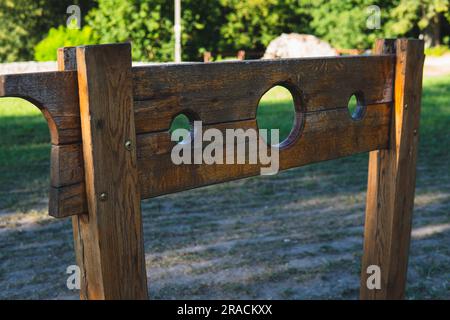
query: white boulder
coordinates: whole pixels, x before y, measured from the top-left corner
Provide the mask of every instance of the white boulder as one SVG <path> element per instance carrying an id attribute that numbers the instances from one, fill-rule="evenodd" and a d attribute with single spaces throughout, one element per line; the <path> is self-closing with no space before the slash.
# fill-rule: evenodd
<path id="1" fill-rule="evenodd" d="M 270 42 L 262 59 L 296 58 L 337 56 L 340 54 L 330 44 L 312 35 L 292 33 L 290 34 L 283 34 Z"/>

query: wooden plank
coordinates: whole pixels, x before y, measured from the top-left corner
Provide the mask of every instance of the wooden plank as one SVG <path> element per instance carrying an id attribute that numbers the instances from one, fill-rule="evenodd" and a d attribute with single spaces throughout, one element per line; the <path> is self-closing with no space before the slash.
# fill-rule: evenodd
<path id="1" fill-rule="evenodd" d="M 76 47 L 62 47 L 64 48 L 59 48 L 57 52 L 57 57 L 58 71 L 76 71 L 77 69 L 76 56 Z"/>
<path id="2" fill-rule="evenodd" d="M 86 278 L 86 267 L 85 260 L 89 261 L 93 258 L 85 255 L 93 252 L 84 250 L 84 243 L 87 235 L 83 237 L 83 225 L 88 225 L 89 221 L 88 213 L 84 180 L 84 166 L 81 143 L 72 145 L 58 146 L 52 146 L 52 157 L 51 161 L 52 165 L 52 186 L 56 185 L 61 188 L 51 188 L 57 192 L 54 197 L 50 196 L 50 203 L 54 200 L 56 196 L 63 197 L 70 187 L 74 193 L 75 199 L 82 199 L 83 206 L 77 209 L 80 213 L 72 216 L 72 222 L 74 245 L 77 265 L 80 269 L 80 299 L 87 299 L 88 285 Z M 77 70 L 76 51 L 75 47 L 58 48 L 58 70 L 62 71 Z M 63 207 L 58 207 L 48 211 L 52 214 L 59 213 L 60 217 L 68 216 L 68 211 L 77 206 L 69 205 L 67 210 Z M 75 172 L 81 175 L 77 184 L 67 187 L 68 179 L 75 176 Z M 66 204 L 66 202 L 58 201 L 56 205 L 61 206 Z M 76 171 L 69 169 L 65 169 L 67 163 L 69 163 L 68 168 L 77 168 Z"/>
<path id="3" fill-rule="evenodd" d="M 280 171 L 316 162 L 328 160 L 363 152 L 387 148 L 388 144 L 390 119 L 390 109 L 389 104 L 369 105 L 364 118 L 358 122 L 351 119 L 346 108 L 310 113 L 305 114 L 305 122 L 303 131 L 296 142 L 280 151 Z M 142 199 L 158 196 L 222 182 L 234 180 L 260 174 L 261 165 L 237 165 L 233 166 L 215 165 L 182 165 L 178 166 L 172 163 L 170 156 L 174 143 L 170 139 L 168 131 L 137 135 L 137 149 L 140 189 Z M 257 129 L 256 120 L 241 121 L 205 126 L 204 129 L 215 128 L 221 130 L 241 128 L 245 130 L 249 128 Z M 84 189 L 80 186 L 75 190 L 80 190 L 78 208 L 85 208 L 81 203 L 86 201 L 82 193 Z M 75 152 L 71 152 L 71 159 L 65 163 L 76 163 L 82 159 Z M 57 215 L 61 218 L 67 211 L 58 210 Z M 69 194 L 73 197 L 73 187 Z M 66 192 L 61 188 L 61 194 Z M 67 206 L 61 203 L 61 208 Z M 84 183 L 78 183 L 74 185 L 81 185 Z M 79 168 L 79 164 L 73 166 Z"/>
<path id="4" fill-rule="evenodd" d="M 146 133 L 168 129 L 174 116 L 183 111 L 189 111 L 206 124 L 254 119 L 259 100 L 266 91 L 276 84 L 286 84 L 296 92 L 304 110 L 314 111 L 346 106 L 349 97 L 355 92 L 364 92 L 366 104 L 378 104 L 392 101 L 392 84 L 394 59 L 392 55 L 378 56 L 296 59 L 257 61 L 245 61 L 203 64 L 176 64 L 156 65 L 133 68 L 134 107 L 137 133 Z M 52 144 L 81 143 L 81 138 L 76 71 L 70 70 L 66 71 L 7 75 L 0 76 L 0 96 L 15 96 L 24 98 L 36 104 L 43 112 L 50 124 Z M 63 57 L 69 53 L 62 51 L 58 54 Z"/>
<path id="5" fill-rule="evenodd" d="M 353 121 L 348 114 L 348 109 L 338 109 L 319 112 L 307 113 L 303 131 L 298 140 L 286 148 L 280 149 L 280 171 L 312 163 L 336 158 L 387 147 L 389 134 L 389 119 L 390 109 L 388 104 L 368 106 L 365 117 L 359 121 Z M 233 165 L 215 164 L 210 165 L 202 164 L 175 165 L 171 160 L 171 153 L 174 143 L 170 141 L 169 132 L 160 132 L 138 136 L 138 164 L 142 198 L 147 198 L 194 188 L 207 185 L 243 178 L 260 174 L 261 164 L 237 164 Z M 207 126 L 203 129 L 216 128 L 223 132 L 227 129 L 241 128 L 245 130 L 251 128 L 257 130 L 257 125 L 255 120 L 243 121 Z M 227 154 L 223 146 L 223 153 Z"/>
<path id="6" fill-rule="evenodd" d="M 140 205 L 140 199 L 135 148 L 124 148 L 127 140 L 135 147 L 136 135 L 134 125 L 131 62 L 131 48 L 129 44 L 113 45 L 88 46 L 77 48 L 77 64 L 80 100 L 80 109 L 82 124 L 83 148 L 87 200 L 89 213 L 88 221 L 79 220 L 79 226 L 84 248 L 84 267 L 86 286 L 82 296 L 89 299 L 147 299 L 147 286 Z"/>
<path id="7" fill-rule="evenodd" d="M 61 188 L 50 187 L 49 194 L 49 214 L 56 218 L 62 218 L 71 216 L 76 215 L 85 214 L 87 211 L 87 205 L 85 187 L 84 181 L 73 185 L 66 186 Z"/>
<path id="8" fill-rule="evenodd" d="M 65 144 L 73 142 L 80 142 L 81 138 L 79 129 L 80 123 L 79 117 L 76 73 L 71 70 L 66 72 L 50 72 L 4 75 L 0 76 L 0 96 L 19 97 L 28 100 L 40 108 L 49 123 L 52 144 Z"/>
<path id="9" fill-rule="evenodd" d="M 51 166 L 50 168 L 51 186 L 55 188 L 59 188 L 76 184 L 84 181 L 84 167 L 82 149 L 82 144 L 70 144 L 68 145 L 52 145 L 51 154 Z"/>
<path id="10" fill-rule="evenodd" d="M 389 52 L 396 51 L 395 99 L 391 122 L 389 149 L 371 152 L 369 162 L 369 169 L 365 229 L 364 252 L 362 263 L 361 290 L 361 299 L 403 299 L 405 289 L 413 205 L 414 201 L 415 180 L 421 98 L 424 55 L 423 41 L 402 39 L 394 41 L 378 42 L 376 47 L 378 51 Z M 381 273 L 381 289 L 369 289 L 367 285 L 368 274 L 366 269 L 372 265 L 380 267 Z"/>
<path id="11" fill-rule="evenodd" d="M 338 107 L 346 107 L 350 96 L 356 92 L 361 92 L 364 96 L 366 104 L 378 104 L 392 101 L 392 85 L 394 61 L 393 56 L 364 56 L 360 57 L 349 57 L 275 60 L 173 65 L 173 64 L 134 68 L 134 89 L 137 133 L 167 130 L 172 120 L 178 113 L 188 111 L 206 124 L 254 119 L 259 101 L 266 91 L 278 84 L 284 84 L 292 90 L 299 100 L 299 108 L 308 112 L 330 109 Z"/>
<path id="12" fill-rule="evenodd" d="M 135 125 L 137 133 L 141 133 L 167 130 L 174 116 L 182 111 L 190 113 L 205 124 L 250 120 L 254 119 L 259 99 L 267 89 L 279 82 L 287 84 L 293 92 L 298 113 L 334 109 L 345 106 L 351 93 L 362 92 L 367 104 L 392 101 L 393 57 L 388 56 L 315 59 L 294 59 L 279 61 L 261 61 L 224 63 L 202 64 L 165 65 L 133 68 Z M 65 202 L 56 205 L 56 199 L 73 204 L 74 191 L 83 192 L 84 171 L 81 154 L 81 136 L 78 103 L 73 100 L 78 98 L 78 93 L 72 93 L 78 84 L 75 70 L 66 70 L 61 73 L 30 74 L 30 79 L 21 75 L 0 76 L 1 81 L 7 81 L 0 88 L 7 95 L 19 95 L 34 101 L 42 100 L 44 106 L 42 110 L 49 122 L 54 147 L 52 153 L 51 196 L 55 196 L 58 189 L 61 195 L 51 199 L 50 214 L 56 217 L 64 217 L 70 211 L 62 210 L 68 206 Z M 85 208 L 85 196 L 80 192 L 80 203 L 74 208 Z M 70 57 L 70 50 L 66 48 L 59 52 L 60 57 Z M 63 60 L 62 67 L 73 67 L 75 63 Z M 57 91 L 67 92 L 67 97 L 59 97 Z"/>
<path id="13" fill-rule="evenodd" d="M 70 144 L 57 144 L 59 142 L 76 141 L 80 139 L 81 133 L 80 128 L 81 124 L 79 116 L 75 117 L 59 117 L 53 118 L 49 113 L 48 117 L 52 121 L 48 121 L 49 127 L 56 125 L 57 129 L 50 129 L 50 131 L 59 130 L 59 136 L 70 136 L 73 138 L 62 141 L 56 141 L 56 144 L 52 144 L 51 155 L 50 178 L 49 207 L 49 215 L 58 218 L 87 214 L 87 205 L 85 193 L 84 176 L 84 167 L 81 142 Z M 76 49 L 72 47 L 58 49 L 58 71 L 76 71 Z M 70 107 L 63 105 L 61 106 L 70 109 Z M 48 112 L 44 107 L 43 112 Z M 76 113 L 71 111 L 72 114 Z"/>
<path id="14" fill-rule="evenodd" d="M 52 180 L 52 186 L 58 186 L 59 188 L 52 187 L 52 190 L 57 192 L 54 197 L 50 196 L 50 203 L 57 197 L 65 198 L 67 191 L 72 191 L 72 199 L 82 199 L 82 206 L 78 208 L 67 201 L 60 201 L 56 202 L 60 207 L 49 210 L 51 215 L 58 217 L 69 216 L 69 212 L 75 208 L 81 213 L 72 216 L 73 236 L 77 265 L 80 269 L 80 299 L 88 299 L 88 282 L 86 277 L 89 261 L 93 261 L 93 250 L 84 250 L 84 242 L 88 240 L 89 233 L 83 234 L 83 230 L 89 223 L 89 218 L 88 213 L 84 180 L 84 166 L 81 143 L 72 145 L 58 146 L 52 146 L 52 172 L 51 177 L 58 177 L 58 181 Z M 77 70 L 76 51 L 76 47 L 67 47 L 58 49 L 58 67 L 59 71 Z M 65 168 L 77 168 L 76 172 L 82 176 L 78 178 L 77 184 L 66 186 L 71 182 L 69 178 L 77 176 L 72 169 Z M 68 210 L 64 210 L 67 203 Z"/>

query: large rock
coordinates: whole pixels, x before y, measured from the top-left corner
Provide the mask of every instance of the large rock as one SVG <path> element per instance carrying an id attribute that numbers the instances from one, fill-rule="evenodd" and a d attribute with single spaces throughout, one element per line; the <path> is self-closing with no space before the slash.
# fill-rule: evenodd
<path id="1" fill-rule="evenodd" d="M 312 35 L 299 34 L 295 33 L 283 34 L 277 38 L 271 41 L 262 59 L 292 58 L 314 57 L 337 56 L 338 52 L 327 43 Z"/>

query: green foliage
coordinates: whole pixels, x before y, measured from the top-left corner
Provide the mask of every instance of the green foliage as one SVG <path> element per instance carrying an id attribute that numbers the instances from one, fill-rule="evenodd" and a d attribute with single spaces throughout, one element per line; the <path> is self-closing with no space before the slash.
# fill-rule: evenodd
<path id="1" fill-rule="evenodd" d="M 310 17 L 308 14 L 308 9 L 307 1 L 293 0 L 280 1 L 276 0 L 221 0 L 220 3 L 225 16 L 226 20 L 220 29 L 221 39 L 219 47 L 226 51 L 245 49 L 256 50 L 263 50 L 268 46 L 269 42 L 284 32 L 312 33 L 312 29 L 309 25 Z"/>
<path id="2" fill-rule="evenodd" d="M 441 56 L 445 54 L 450 53 L 450 49 L 448 46 L 440 45 L 442 46 L 437 46 L 425 49 L 425 55 L 430 56 Z"/>
<path id="3" fill-rule="evenodd" d="M 215 57 L 234 56 L 238 50 L 262 53 L 271 40 L 283 33 L 298 33 L 313 34 L 329 42 L 335 47 L 344 49 L 351 48 L 366 49 L 371 47 L 376 38 L 406 36 L 418 37 L 421 32 L 431 45 L 442 44 L 448 35 L 448 25 L 439 28 L 445 16 L 450 21 L 449 0 L 283 0 L 182 0 L 182 44 L 184 60 L 200 60 L 203 51 L 211 51 Z M 0 0 L 0 62 L 31 59 L 35 56 L 42 60 L 55 56 L 50 53 L 56 45 L 63 43 L 62 37 L 68 37 L 67 43 L 72 44 L 97 42 L 104 43 L 132 41 L 133 47 L 133 59 L 144 61 L 172 61 L 174 43 L 173 28 L 174 0 Z M 82 23 L 90 27 L 72 35 L 68 30 L 53 29 L 50 36 L 49 30 L 65 24 L 67 17 L 66 9 L 69 4 L 80 4 L 82 11 Z M 379 29 L 368 28 L 367 22 L 373 12 L 367 10 L 372 5 L 377 5 L 381 10 L 381 24 Z M 36 46 L 45 36 L 45 41 Z M 39 52 L 33 53 L 35 47 Z"/>
<path id="4" fill-rule="evenodd" d="M 174 38 L 173 33 L 173 20 L 174 10 L 173 1 L 161 0 L 98 0 L 98 8 L 91 12 L 88 18 L 89 24 L 100 37 L 101 42 L 116 42 L 131 41 L 133 45 L 133 59 L 143 61 L 171 61 L 173 57 Z M 201 51 L 216 49 L 220 38 L 220 26 L 224 19 L 218 0 L 182 0 L 182 9 L 183 31 L 182 35 L 183 53 L 183 59 L 199 59 Z"/>
<path id="5" fill-rule="evenodd" d="M 87 18 L 89 24 L 99 36 L 101 42 L 122 42 L 131 41 L 133 45 L 133 59 L 144 61 L 152 60 L 165 61 L 171 60 L 172 56 L 172 22 L 168 17 L 173 14 L 173 6 L 167 5 L 167 1 L 163 0 L 98 0 L 98 7 L 90 12 Z"/>
<path id="6" fill-rule="evenodd" d="M 313 18 L 311 24 L 315 31 L 315 35 L 320 37 L 328 41 L 335 47 L 344 49 L 351 48 L 364 49 L 371 48 L 375 40 L 384 36 L 388 32 L 384 27 L 384 23 L 388 17 L 388 13 L 393 6 L 392 1 L 379 1 L 375 3 L 371 0 L 310 0 L 311 10 L 310 12 Z M 368 11 L 368 7 L 375 4 L 381 8 L 381 22 L 380 29 L 368 29 L 367 22 L 371 12 Z"/>
<path id="7" fill-rule="evenodd" d="M 393 34 L 400 35 L 409 35 L 411 31 L 418 28 L 419 30 L 425 31 L 425 35 L 430 39 L 430 45 L 437 45 L 441 44 L 441 28 L 442 18 L 446 18 L 447 21 L 450 22 L 450 0 L 423 0 L 419 1 L 415 0 L 400 0 L 399 4 L 392 10 L 391 15 L 392 18 L 389 26 Z"/>
<path id="8" fill-rule="evenodd" d="M 199 60 L 203 51 L 211 51 L 215 53 L 230 53 L 241 49 L 254 50 L 263 50 L 272 39 L 284 32 L 298 32 L 309 33 L 313 30 L 308 25 L 310 19 L 307 13 L 307 9 L 300 0 L 287 0 L 282 2 L 277 0 L 182 0 L 182 11 L 183 31 L 182 36 L 183 58 L 187 60 Z M 98 7 L 89 14 L 88 20 L 89 24 L 100 37 L 102 42 L 112 42 L 133 41 L 133 59 L 145 61 L 153 60 L 160 61 L 168 61 L 172 60 L 174 42 L 173 35 L 173 1 L 159 0 L 98 0 Z"/>
<path id="9" fill-rule="evenodd" d="M 399 5 L 392 11 L 392 15 L 394 22 L 392 25 L 393 32 L 399 34 L 406 34 L 417 25 L 422 30 L 426 29 L 438 15 L 443 14 L 450 22 L 450 15 L 449 10 L 450 4 L 450 0 L 423 0 L 419 1 L 415 0 L 400 0 Z"/>
<path id="10" fill-rule="evenodd" d="M 51 27 L 55 27 L 65 23 L 68 16 L 66 12 L 68 6 L 73 4 L 80 5 L 83 13 L 88 11 L 96 2 L 92 0 L 0 0 L 0 62 L 7 62 L 33 59 L 33 48 L 47 33 Z"/>
<path id="11" fill-rule="evenodd" d="M 98 35 L 97 37 L 90 26 L 86 26 L 81 29 L 73 29 L 61 26 L 57 28 L 51 28 L 46 38 L 37 44 L 34 49 L 36 61 L 55 61 L 57 58 L 57 49 L 68 46 L 86 45 L 98 43 Z"/>

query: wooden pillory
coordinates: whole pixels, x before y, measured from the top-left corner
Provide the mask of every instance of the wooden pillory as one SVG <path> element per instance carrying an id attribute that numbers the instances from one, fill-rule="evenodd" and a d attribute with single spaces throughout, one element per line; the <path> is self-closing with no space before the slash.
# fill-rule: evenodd
<path id="1" fill-rule="evenodd" d="M 202 120 L 205 128 L 230 129 L 257 129 L 256 110 L 262 95 L 275 85 L 285 85 L 293 94 L 296 111 L 295 127 L 286 142 L 280 146 L 279 159 L 282 170 L 317 162 L 370 151 L 364 246 L 361 279 L 361 299 L 396 299 L 404 297 L 415 183 L 423 60 L 423 42 L 418 40 L 378 40 L 374 56 L 363 56 L 214 63 L 166 64 L 137 67 L 131 67 L 131 49 L 129 44 L 102 45 L 60 49 L 58 56 L 59 72 L 0 75 L 0 96 L 20 97 L 29 100 L 41 109 L 49 125 L 51 137 L 51 184 L 49 200 L 49 214 L 58 218 L 72 216 L 77 262 L 81 269 L 81 299 L 144 299 L 148 298 L 140 203 L 143 199 L 260 174 L 261 164 L 212 164 L 174 165 L 170 158 L 172 146 L 169 130 L 172 120 L 180 113 L 188 114 L 192 120 Z M 381 289 L 367 289 L 367 266 L 376 265 L 381 268 Z M 355 120 L 348 113 L 347 104 L 353 94 L 364 107 L 361 119 Z"/>

